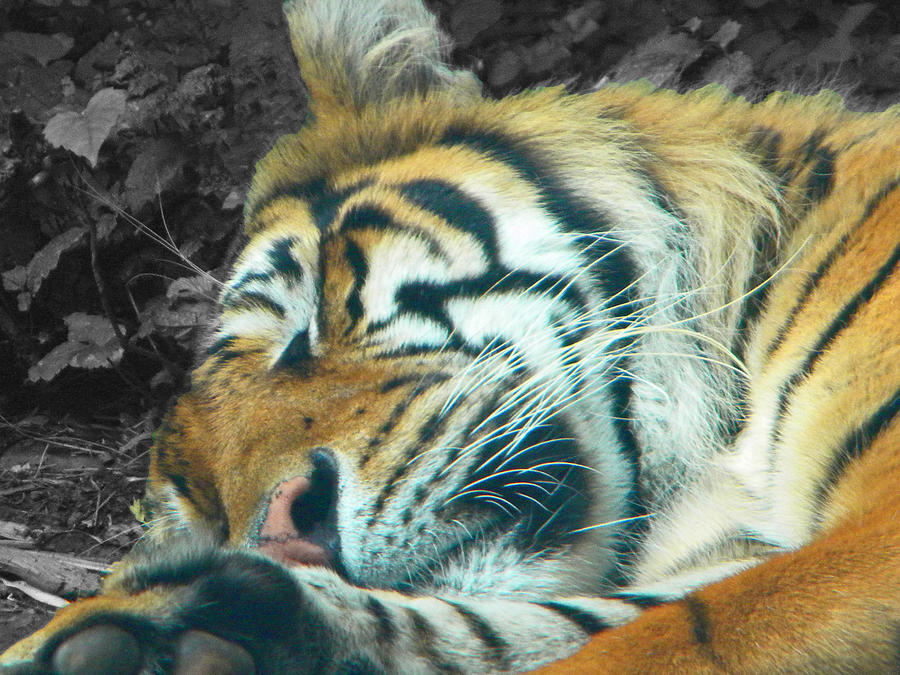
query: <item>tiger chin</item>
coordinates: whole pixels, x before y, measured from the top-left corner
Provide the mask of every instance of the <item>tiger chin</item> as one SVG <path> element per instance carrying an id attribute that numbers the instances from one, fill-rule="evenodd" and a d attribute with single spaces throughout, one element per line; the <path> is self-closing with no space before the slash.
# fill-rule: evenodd
<path id="1" fill-rule="evenodd" d="M 434 19 L 417 2 L 298 0 L 285 5 L 293 44 L 311 100 L 308 120 L 259 162 L 244 211 L 249 241 L 221 295 L 222 310 L 204 361 L 155 439 L 146 497 L 154 516 L 145 538 L 105 582 L 101 595 L 66 606 L 45 628 L 4 653 L 5 673 L 470 673 L 540 671 L 546 673 L 897 673 L 900 617 L 900 110 L 853 114 L 836 95 L 774 95 L 755 105 L 713 86 L 683 95 L 634 82 L 576 96 L 552 86 L 496 100 L 483 98 L 474 76 L 445 65 Z"/>

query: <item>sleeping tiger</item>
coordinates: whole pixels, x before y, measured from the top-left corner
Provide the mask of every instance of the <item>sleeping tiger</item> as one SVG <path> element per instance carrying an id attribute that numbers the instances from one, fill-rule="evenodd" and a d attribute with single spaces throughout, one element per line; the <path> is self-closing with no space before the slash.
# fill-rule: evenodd
<path id="1" fill-rule="evenodd" d="M 145 538 L 107 580 L 101 595 L 65 607 L 47 627 L 5 652 L 6 673 L 468 673 L 540 671 L 546 673 L 884 673 L 900 671 L 900 270 L 900 111 L 850 113 L 835 94 L 771 96 L 755 106 L 714 86 L 683 95 L 634 82 L 576 96 L 552 86 L 493 101 L 482 97 L 473 75 L 446 66 L 434 20 L 419 3 L 405 0 L 296 0 L 285 5 L 293 44 L 310 96 L 310 116 L 299 133 L 285 137 L 259 162 L 244 212 L 249 241 L 221 295 L 221 312 L 204 362 L 156 437 L 146 498 L 155 515 Z"/>

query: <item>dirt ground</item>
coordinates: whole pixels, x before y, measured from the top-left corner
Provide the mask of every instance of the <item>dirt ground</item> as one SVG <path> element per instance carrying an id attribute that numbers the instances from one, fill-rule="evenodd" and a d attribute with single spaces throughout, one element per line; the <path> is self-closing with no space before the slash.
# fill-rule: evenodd
<path id="1" fill-rule="evenodd" d="M 216 283 L 240 246 L 240 208 L 254 163 L 279 135 L 297 129 L 305 114 L 305 100 L 277 0 L 5 0 L 0 6 L 0 359 L 0 580 L 0 650 L 49 620 L 54 597 L 72 598 L 96 588 L 97 573 L 75 574 L 67 565 L 103 566 L 121 557 L 140 532 L 139 505 L 152 431 L 184 381 L 194 345 L 213 309 Z M 434 0 L 428 3 L 455 44 L 452 61 L 477 73 L 492 96 L 550 82 L 564 82 L 576 91 L 643 76 L 662 86 L 688 88 L 719 80 L 741 94 L 755 97 L 788 84 L 808 89 L 824 85 L 851 95 L 854 108 L 882 108 L 900 99 L 900 2 L 734 0 Z M 62 572 L 48 559 L 22 567 L 22 551 L 65 555 Z"/>

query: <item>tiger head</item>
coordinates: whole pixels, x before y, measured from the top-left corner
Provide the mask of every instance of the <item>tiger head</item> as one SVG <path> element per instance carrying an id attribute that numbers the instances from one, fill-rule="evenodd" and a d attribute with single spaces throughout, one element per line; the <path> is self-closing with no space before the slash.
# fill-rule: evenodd
<path id="1" fill-rule="evenodd" d="M 500 592 L 596 591 L 612 573 L 627 518 L 636 515 L 634 440 L 628 427 L 621 357 L 628 351 L 636 312 L 633 265 L 604 225 L 603 211 L 540 170 L 564 159 L 537 156 L 522 140 L 542 129 L 551 144 L 580 132 L 570 119 L 585 114 L 554 88 L 493 102 L 482 98 L 471 75 L 451 70 L 440 61 L 440 39 L 432 17 L 414 2 L 392 14 L 389 2 L 359 3 L 354 17 L 310 16 L 300 1 L 287 7 L 294 47 L 311 97 L 309 119 L 299 133 L 282 138 L 258 165 L 244 212 L 249 241 L 221 295 L 222 313 L 205 361 L 156 438 L 148 491 L 158 536 L 181 530 L 208 534 L 222 545 L 257 549 L 288 565 L 325 564 L 356 584 L 385 588 L 446 587 L 473 592 L 485 587 Z M 613 195 L 628 191 L 634 181 L 624 175 L 623 145 L 610 143 L 597 160 Z M 597 126 L 595 144 L 620 133 L 621 124 L 611 117 Z"/>

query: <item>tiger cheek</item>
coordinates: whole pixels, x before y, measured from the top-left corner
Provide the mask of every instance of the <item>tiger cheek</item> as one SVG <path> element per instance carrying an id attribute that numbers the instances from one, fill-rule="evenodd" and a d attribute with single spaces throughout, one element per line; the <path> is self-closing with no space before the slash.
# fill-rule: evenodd
<path id="1" fill-rule="evenodd" d="M 312 469 L 311 453 L 325 448 L 353 464 L 364 439 L 359 420 L 372 415 L 370 384 L 355 372 L 364 368 L 351 367 L 339 372 L 326 365 L 321 372 L 308 372 L 301 376 L 294 372 L 267 373 L 265 377 L 244 379 L 244 388 L 227 390 L 212 398 L 202 396 L 202 389 L 183 398 L 170 422 L 165 444 L 160 443 L 154 456 L 154 484 L 173 486 L 183 498 L 179 501 L 188 517 L 207 524 L 211 522 L 227 523 L 228 539 L 238 547 L 253 538 L 271 493 L 281 481 L 309 474 Z"/>

